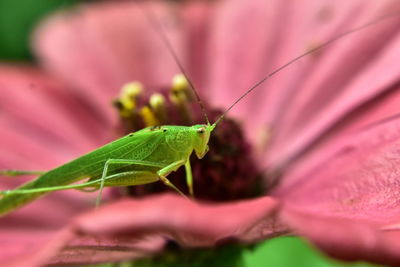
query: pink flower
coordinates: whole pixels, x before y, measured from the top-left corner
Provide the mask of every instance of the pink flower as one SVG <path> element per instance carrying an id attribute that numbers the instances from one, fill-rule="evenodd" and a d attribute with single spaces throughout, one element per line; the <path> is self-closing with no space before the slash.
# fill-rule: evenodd
<path id="1" fill-rule="evenodd" d="M 162 250 L 167 240 L 172 239 L 186 247 L 215 245 L 234 239 L 247 244 L 288 232 L 305 236 L 324 251 L 337 258 L 348 260 L 367 260 L 378 263 L 395 264 L 400 263 L 400 236 L 398 179 L 400 123 L 397 113 L 400 95 L 398 62 L 400 58 L 399 17 L 393 17 L 346 37 L 327 48 L 297 62 L 274 77 L 233 109 L 230 115 L 242 120 L 247 135 L 260 152 L 257 157 L 257 164 L 268 169 L 268 179 L 276 178 L 277 185 L 268 195 L 254 199 L 215 204 L 188 201 L 176 195 L 164 194 L 138 199 L 123 199 L 94 211 L 91 201 L 93 195 L 69 191 L 54 193 L 7 216 L 0 219 L 0 263 L 9 266 L 36 266 L 48 263 L 81 263 L 125 260 L 154 254 Z M 0 168 L 48 169 L 74 158 L 115 138 L 113 112 L 108 104 L 123 84 L 132 80 L 141 80 L 148 89 L 166 85 L 178 70 L 140 8 L 129 2 L 90 4 L 67 13 L 56 15 L 41 26 L 35 36 L 35 48 L 43 67 L 1 65 L 0 70 L 1 148 Z M 293 2 L 252 0 L 211 3 L 190 3 L 181 8 L 163 3 L 156 7 L 158 15 L 168 28 L 168 34 L 201 93 L 212 105 L 227 107 L 248 88 L 267 73 L 310 48 L 339 34 L 397 10 L 399 1 L 337 1 L 328 4 L 323 1 L 297 1 Z M 1 186 L 13 187 L 21 181 L 3 178 Z M 173 21 L 179 17 L 184 23 Z"/>

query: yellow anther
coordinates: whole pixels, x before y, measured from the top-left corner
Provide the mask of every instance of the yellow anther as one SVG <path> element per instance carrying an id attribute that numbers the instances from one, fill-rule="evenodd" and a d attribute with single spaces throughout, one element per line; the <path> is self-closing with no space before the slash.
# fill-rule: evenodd
<path id="1" fill-rule="evenodd" d="M 158 93 L 153 93 L 155 94 L 151 95 L 149 102 L 151 107 L 154 109 L 158 109 L 160 107 L 165 107 L 165 103 L 166 101 L 163 95 Z"/>
<path id="2" fill-rule="evenodd" d="M 135 81 L 133 82 L 131 82 L 124 85 L 121 90 L 121 97 L 125 97 L 125 96 L 134 98 L 138 96 L 142 93 L 143 89 L 143 85 L 139 82 Z"/>
<path id="3" fill-rule="evenodd" d="M 162 124 L 166 123 L 167 122 L 168 114 L 167 116 L 166 102 L 165 98 L 162 94 L 156 93 L 152 94 L 149 101 L 150 106 L 159 122 Z"/>
<path id="4" fill-rule="evenodd" d="M 132 110 L 134 109 L 136 105 L 135 100 L 125 96 L 119 98 L 119 102 L 120 102 L 123 108 L 123 109 L 128 110 Z"/>
<path id="5" fill-rule="evenodd" d="M 140 115 L 141 115 L 144 122 L 146 126 L 146 127 L 151 126 L 159 125 L 160 124 L 158 120 L 153 112 L 150 108 L 151 107 L 145 106 L 140 111 Z"/>
<path id="6" fill-rule="evenodd" d="M 136 98 L 140 95 L 143 90 L 143 86 L 141 83 L 137 82 L 132 82 L 125 84 L 122 88 L 120 93 L 120 97 L 116 100 L 120 103 L 121 106 L 120 111 L 120 115 L 123 117 L 129 117 L 132 113 L 132 112 L 136 107 Z"/>
<path id="7" fill-rule="evenodd" d="M 192 99 L 192 96 L 189 83 L 188 82 L 184 75 L 180 74 L 174 76 L 171 90 L 169 94 L 169 98 L 172 103 L 177 107 L 181 115 L 181 116 L 185 118 L 184 121 L 189 124 L 192 120 L 192 116 L 191 111 L 189 105 Z"/>
<path id="8" fill-rule="evenodd" d="M 173 78 L 171 90 L 169 97 L 171 101 L 172 102 L 176 105 L 180 105 L 184 104 L 189 101 L 190 97 L 190 93 L 189 89 L 188 91 L 189 85 L 184 75 L 180 74 L 173 76 Z"/>
<path id="9" fill-rule="evenodd" d="M 183 74 L 178 74 L 173 77 L 172 86 L 172 91 L 185 91 L 189 88 L 189 84 L 186 78 Z"/>

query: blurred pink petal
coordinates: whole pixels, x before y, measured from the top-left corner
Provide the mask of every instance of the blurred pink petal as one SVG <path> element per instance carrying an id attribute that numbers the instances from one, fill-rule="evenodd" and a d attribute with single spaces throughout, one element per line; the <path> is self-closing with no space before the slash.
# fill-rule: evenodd
<path id="1" fill-rule="evenodd" d="M 0 70 L 0 104 L 2 112 L 0 115 L 1 127 L 0 131 L 1 139 L 0 151 L 4 156 L 0 158 L 0 169 L 13 168 L 44 170 L 54 167 L 82 153 L 89 151 L 105 141 L 105 130 L 101 122 L 95 120 L 96 116 L 90 109 L 86 109 L 80 100 L 73 95 L 65 92 L 65 86 L 35 68 L 23 65 L 9 66 L 1 65 Z M 51 240 L 54 233 L 75 215 L 92 206 L 87 195 L 69 191 L 53 193 L 47 197 L 19 210 L 0 220 L 0 242 L 4 248 L 0 254 L 0 262 L 5 262 L 7 258 L 19 257 L 28 253 L 34 248 Z M 1 190 L 13 188 L 22 183 L 23 178 L 5 178 L 0 180 L 0 186 Z M 81 121 L 76 122 L 75 112 L 79 112 Z M 99 133 L 96 137 L 90 132 L 95 129 Z"/>
<path id="2" fill-rule="evenodd" d="M 0 265 L 3 266 L 15 267 L 22 266 L 42 266 L 46 260 L 47 261 L 59 250 L 70 237 L 71 233 L 67 230 L 62 231 L 57 234 L 53 231 L 28 231 L 24 232 L 19 230 L 16 234 L 14 231 L 1 232 L 2 238 L 0 242 L 3 248 L 7 248 L 0 256 Z"/>
<path id="3" fill-rule="evenodd" d="M 0 99 L 0 104 L 3 112 L 1 118 L 3 124 L 2 131 L 19 135 L 29 137 L 29 142 L 38 144 L 39 151 L 31 150 L 11 146 L 18 145 L 18 142 L 4 142 L 4 150 L 9 151 L 17 151 L 17 153 L 31 153 L 36 156 L 49 151 L 52 156 L 42 156 L 48 161 L 39 167 L 44 168 L 53 167 L 74 157 L 78 154 L 89 151 L 105 141 L 107 134 L 110 135 L 107 125 L 97 119 L 98 115 L 83 105 L 82 100 L 65 90 L 66 86 L 49 77 L 44 73 L 28 66 L 0 66 L 0 84 L 2 92 Z M 57 154 L 50 148 L 57 144 Z M 79 112 L 80 120 L 76 120 L 75 112 Z M 99 135 L 93 135 L 93 131 L 99 132 Z M 27 155 L 28 159 L 33 157 Z"/>
<path id="4" fill-rule="evenodd" d="M 304 89 L 299 89 L 302 93 L 291 102 L 291 111 L 286 118 L 281 118 L 281 125 L 282 129 L 278 130 L 276 146 L 271 147 L 271 154 L 279 151 L 279 155 L 273 161 L 281 161 L 284 157 L 287 161 L 295 153 L 308 145 L 319 136 L 331 130 L 332 126 L 344 119 L 355 109 L 367 102 L 377 99 L 380 95 L 393 90 L 392 84 L 396 82 L 400 73 L 395 66 L 400 58 L 400 52 L 398 48 L 400 43 L 399 28 L 400 23 L 397 18 L 374 26 L 368 31 L 363 31 L 356 35 L 346 39 L 340 43 L 340 47 L 332 49 L 323 61 L 328 66 L 318 66 L 312 79 L 303 82 Z M 285 146 L 288 150 L 282 149 L 281 142 L 286 142 L 292 140 Z M 340 67 L 343 63 L 348 61 L 353 63 Z M 340 127 L 333 130 L 340 131 Z M 315 114 L 315 110 L 321 111 Z M 357 43 L 353 38 L 357 38 Z"/>
<path id="5" fill-rule="evenodd" d="M 156 88 L 162 85 L 169 84 L 172 76 L 179 72 L 174 61 L 158 35 L 152 28 L 143 10 L 140 6 L 127 1 L 116 4 L 112 2 L 105 2 L 94 5 L 83 6 L 78 10 L 54 16 L 43 24 L 38 30 L 35 41 L 35 49 L 42 60 L 44 66 L 52 73 L 64 80 L 66 84 L 76 88 L 86 88 L 80 91 L 106 119 L 111 121 L 113 116 L 110 110 L 103 108 L 109 105 L 111 99 L 115 97 L 122 85 L 133 80 L 139 80 L 148 88 Z M 180 26 L 174 20 L 174 6 L 165 4 L 156 5 L 157 15 L 163 23 L 169 25 L 167 32 L 183 61 L 185 55 Z"/>

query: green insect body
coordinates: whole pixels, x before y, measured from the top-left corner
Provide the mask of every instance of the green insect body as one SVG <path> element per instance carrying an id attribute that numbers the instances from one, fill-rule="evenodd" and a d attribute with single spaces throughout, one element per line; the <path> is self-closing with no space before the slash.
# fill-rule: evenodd
<path id="1" fill-rule="evenodd" d="M 171 126 L 149 127 L 123 137 L 50 171 L 44 173 L 34 180 L 23 185 L 15 190 L 3 191 L 3 196 L 0 200 L 0 217 L 52 191 L 69 189 L 94 190 L 100 189 L 97 202 L 99 203 L 101 196 L 101 192 L 104 186 L 125 186 L 140 185 L 160 181 L 183 195 L 181 191 L 172 184 L 166 177 L 170 173 L 185 165 L 187 176 L 187 182 L 190 194 L 193 195 L 193 184 L 189 158 L 193 151 L 200 160 L 207 153 L 210 134 L 217 124 L 209 125 L 179 126 Z M 88 178 L 86 182 L 76 184 L 72 183 Z"/>

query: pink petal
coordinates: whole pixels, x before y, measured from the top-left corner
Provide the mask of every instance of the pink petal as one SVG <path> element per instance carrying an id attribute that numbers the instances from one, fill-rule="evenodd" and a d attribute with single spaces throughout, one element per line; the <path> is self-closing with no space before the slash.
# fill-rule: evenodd
<path id="1" fill-rule="evenodd" d="M 308 170 L 318 164 L 327 157 L 340 148 L 339 144 L 345 142 L 348 138 L 357 134 L 364 129 L 366 129 L 382 123 L 389 120 L 396 118 L 399 112 L 398 105 L 400 98 L 400 88 L 396 83 L 392 87 L 388 88 L 386 92 L 365 103 L 356 109 L 344 119 L 335 124 L 328 132 L 319 138 L 300 155 L 295 160 L 285 171 L 290 173 L 293 172 L 302 172 Z M 287 180 L 294 179 L 294 175 L 289 175 Z"/>
<path id="2" fill-rule="evenodd" d="M 356 108 L 388 90 L 397 79 L 399 71 L 395 66 L 400 57 L 398 39 L 399 19 L 394 17 L 348 36 L 324 49 L 305 58 L 282 71 L 251 94 L 232 110 L 232 114 L 242 118 L 249 135 L 252 139 L 259 137 L 260 133 L 268 131 L 272 136 L 264 149 L 267 153 L 269 166 L 278 168 L 290 160 L 346 116 Z M 228 106 L 254 84 L 268 73 L 315 46 L 344 32 L 388 14 L 397 8 L 398 1 L 337 1 L 328 3 L 323 1 L 293 1 L 289 7 L 281 1 L 254 1 L 250 3 L 241 1 L 226 1 L 221 4 L 216 15 L 211 42 L 211 57 L 215 61 L 210 67 L 211 78 L 210 89 L 211 98 L 216 104 Z"/>
<path id="3" fill-rule="evenodd" d="M 175 240 L 184 247 L 211 246 L 233 239 L 244 242 L 251 242 L 288 230 L 283 226 L 278 224 L 272 216 L 277 204 L 274 200 L 268 197 L 228 204 L 202 204 L 186 200 L 179 196 L 173 195 L 160 195 L 154 197 L 150 197 L 140 200 L 124 200 L 105 206 L 98 210 L 84 214 L 72 222 L 64 231 L 72 232 L 72 236 L 62 241 L 66 247 L 51 260 L 52 264 L 69 263 L 90 263 L 116 261 L 134 258 L 141 256 L 148 256 L 159 251 L 168 239 Z M 46 257 L 41 258 L 42 262 L 48 262 L 50 254 L 44 253 L 51 243 L 57 241 L 52 241 L 43 246 L 43 250 L 35 253 L 43 253 Z M 27 262 L 22 258 L 18 263 L 22 265 Z M 74 249 L 77 245 L 81 249 Z M 51 255 L 55 256 L 54 250 Z"/>
<path id="4" fill-rule="evenodd" d="M 202 99 L 205 99 L 208 95 L 202 92 L 207 92 L 208 88 L 208 78 L 210 66 L 214 63 L 213 59 L 209 57 L 210 48 L 211 48 L 209 44 L 211 21 L 213 17 L 215 8 L 213 4 L 209 2 L 198 1 L 188 2 L 188 3 L 182 7 L 182 23 L 185 39 L 186 54 L 185 55 L 186 61 L 184 67 L 187 72 L 189 77 L 200 94 Z"/>
<path id="5" fill-rule="evenodd" d="M 81 231 L 88 234 L 99 235 L 112 235 L 125 234 L 129 232 L 135 235 L 148 231 L 153 232 L 161 232 L 177 241 L 184 246 L 202 246 L 215 244 L 219 239 L 235 237 L 239 239 L 246 240 L 246 234 L 254 227 L 266 218 L 273 210 L 276 206 L 276 202 L 272 198 L 268 197 L 234 203 L 205 205 L 196 202 L 188 201 L 176 195 L 162 195 L 141 200 L 130 200 L 120 201 L 116 204 L 105 207 L 99 211 L 93 212 L 79 218 L 77 222 Z M 270 229 L 265 229 L 264 236 L 271 234 Z M 129 210 L 134 212 L 125 212 Z M 263 238 L 259 236 L 256 238 Z"/>
<path id="6" fill-rule="evenodd" d="M 2 239 L 0 242 L 3 248 L 8 248 L 0 256 L 1 266 L 13 267 L 26 266 L 43 266 L 44 260 L 50 258 L 58 250 L 63 246 L 66 241 L 70 239 L 71 235 L 70 231 L 62 231 L 55 235 L 53 231 L 48 232 L 41 230 L 35 231 L 37 232 L 31 231 L 23 232 L 23 234 L 17 235 L 12 232 L 2 232 Z"/>
<path id="7" fill-rule="evenodd" d="M 3 126 L 0 130 L 0 150 L 5 157 L 0 157 L 0 169 L 47 170 L 78 156 L 97 147 L 101 144 L 110 139 L 110 134 L 103 122 L 98 120 L 98 115 L 82 103 L 76 95 L 66 93 L 63 85 L 32 67 L 24 66 L 0 66 L 0 107 L 3 112 L 0 115 L 0 120 Z M 0 180 L 4 184 L 15 185 L 15 181 L 20 182 L 17 178 Z"/>
<path id="8" fill-rule="evenodd" d="M 320 159 L 307 169 L 303 168 L 294 169 L 285 176 L 283 181 L 273 195 L 284 202 L 283 211 L 283 219 L 299 233 L 305 235 L 331 254 L 341 258 L 371 260 L 381 263 L 400 261 L 399 248 L 399 228 L 393 227 L 400 221 L 400 203 L 398 185 L 399 178 L 397 169 L 400 163 L 399 149 L 400 131 L 400 118 L 395 118 L 388 121 L 372 125 L 341 140 L 337 140 L 335 145 L 319 154 Z"/>
<path id="9" fill-rule="evenodd" d="M 149 23 L 145 8 L 131 2 L 104 2 L 93 4 L 83 5 L 78 9 L 56 15 L 51 18 L 41 26 L 36 35 L 35 46 L 44 66 L 52 73 L 63 79 L 67 84 L 79 89 L 85 89 L 80 92 L 109 121 L 113 120 L 112 109 L 109 103 L 118 93 L 122 85 L 133 80 L 139 80 L 148 88 L 154 89 L 170 84 L 174 74 L 179 73 L 175 63 L 156 30 Z M 181 24 L 175 22 L 178 18 L 174 12 L 174 6 L 163 3 L 152 4 L 152 8 L 163 25 L 176 50 L 183 63 L 185 62 L 183 47 L 182 48 Z"/>
<path id="10" fill-rule="evenodd" d="M 131 260 L 139 258 L 148 257 L 160 252 L 163 248 L 165 244 L 164 238 L 160 236 L 150 236 L 143 238 L 131 238 L 129 237 L 116 239 L 118 240 L 86 236 L 76 232 L 72 226 L 63 230 L 61 233 L 68 232 L 71 234 L 66 238 L 61 240 L 58 238 L 47 243 L 43 250 L 40 250 L 40 254 L 36 253 L 32 253 L 41 263 L 41 265 L 48 264 L 62 265 L 63 264 L 77 264 L 81 265 L 89 263 L 116 262 L 123 260 Z M 59 248 L 46 251 L 48 247 L 51 247 L 54 241 L 59 242 L 61 241 L 64 248 L 59 247 Z M 23 266 L 27 262 L 23 259 L 19 264 Z"/>
<path id="11" fill-rule="evenodd" d="M 308 214 L 289 210 L 284 213 L 283 217 L 286 221 L 290 221 L 291 225 L 298 229 L 297 233 L 307 237 L 316 245 L 330 255 L 343 260 L 352 261 L 364 260 L 381 264 L 397 266 L 399 262 L 399 257 L 398 252 L 400 249 L 400 231 L 384 231 L 376 227 L 376 225 L 360 220 L 325 216 L 321 216 L 317 214 Z"/>
<path id="12" fill-rule="evenodd" d="M 215 61 L 210 67 L 211 82 L 210 86 L 212 97 L 215 103 L 227 106 L 231 104 L 249 88 L 270 72 L 302 53 L 314 43 L 315 35 L 322 35 L 332 27 L 338 22 L 321 23 L 326 19 L 321 15 L 326 9 L 330 10 L 325 1 L 292 1 L 290 6 L 281 1 L 265 1 L 259 0 L 246 2 L 240 1 L 221 1 L 213 27 L 211 58 Z M 297 67 L 300 63 L 286 69 L 256 90 L 232 110 L 233 114 L 245 119 L 246 129 L 252 129 L 250 134 L 254 135 L 258 127 L 266 122 L 272 127 L 287 108 L 282 106 L 289 97 L 293 96 L 298 76 L 305 76 L 301 68 Z M 342 1 L 343 9 L 348 2 Z"/>
<path id="13" fill-rule="evenodd" d="M 43 73 L 33 68 L 26 66 L 0 66 L 0 86 L 1 94 L 0 99 L 2 128 L 6 136 L 16 135 L 14 140 L 1 139 L 3 149 L 14 154 L 23 153 L 30 153 L 35 155 L 25 155 L 31 159 L 46 159 L 47 164 L 43 164 L 40 168 L 55 167 L 50 162 L 61 163 L 95 147 L 104 142 L 106 138 L 110 139 L 110 133 L 104 129 L 108 126 L 98 119 L 99 115 L 83 104 L 77 96 L 66 92 L 66 88 L 57 81 L 48 77 Z M 24 139 L 32 144 L 31 149 L 37 144 L 39 151 L 29 150 L 24 147 L 19 147 L 19 142 Z M 45 151 L 51 151 L 52 156 L 37 157 Z M 57 154 L 53 151 L 52 147 L 57 147 Z M 2 166 L 15 168 L 23 166 Z"/>
<path id="14" fill-rule="evenodd" d="M 300 87 L 296 89 L 298 93 L 287 104 L 289 108 L 280 118 L 279 123 L 275 129 L 276 135 L 270 148 L 269 152 L 271 156 L 271 165 L 280 165 L 289 160 L 320 136 L 326 132 L 339 121 L 344 119 L 356 108 L 386 92 L 392 90 L 391 86 L 396 82 L 400 74 L 396 66 L 400 56 L 399 44 L 400 40 L 398 33 L 400 21 L 398 17 L 394 17 L 345 38 L 339 42 L 319 54 L 317 61 L 310 59 L 311 63 L 308 70 L 307 77 L 303 77 Z M 349 25 L 334 32 L 332 37 L 344 31 L 366 23 L 387 14 L 390 8 L 397 9 L 398 2 L 391 1 L 381 2 L 377 5 L 370 0 L 371 7 L 365 4 L 361 7 L 365 10 L 359 17 L 350 16 L 353 20 L 348 22 Z"/>
<path id="15" fill-rule="evenodd" d="M 227 106 L 231 104 L 252 85 L 259 80 L 262 75 L 272 68 L 269 60 L 261 60 L 264 58 L 271 58 L 275 53 L 276 39 L 286 35 L 286 27 L 275 27 L 282 10 L 279 1 L 259 1 L 220 1 L 215 12 L 215 18 L 211 26 L 210 49 L 210 57 L 213 61 L 209 68 L 210 82 L 208 91 L 211 95 L 210 100 L 216 105 Z M 237 115 L 245 118 L 248 114 L 249 108 L 254 103 L 255 99 L 264 99 L 265 92 L 264 88 L 260 88 L 257 93 L 250 96 L 239 105 L 233 109 L 230 115 Z M 266 23 L 271 23 L 271 27 L 260 27 L 260 25 L 269 25 Z M 259 102 L 256 107 L 263 113 Z M 251 117 L 256 116 L 253 108 Z"/>
<path id="16" fill-rule="evenodd" d="M 0 159 L 0 169 L 46 170 L 52 168 L 97 146 L 110 136 L 104 128 L 104 124 L 97 119 L 98 115 L 90 109 L 85 107 L 77 96 L 65 93 L 65 87 L 59 82 L 49 77 L 41 71 L 29 66 L 2 66 L 0 68 L 0 108 L 2 112 L 0 116 L 1 127 L 0 132 L 0 152 L 4 155 Z M 53 193 L 7 216 L 0 219 L 0 243 L 5 244 L 0 253 L 0 259 L 12 257 L 9 255 L 25 255 L 26 250 L 32 249 L 32 244 L 36 242 L 40 244 L 68 222 L 71 217 L 93 205 L 88 200 L 94 196 L 75 192 L 69 191 Z M 26 178 L 12 178 L 0 177 L 0 190 L 13 188 L 27 180 Z M 32 240 L 34 235 L 41 235 L 44 239 Z"/>

